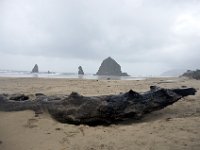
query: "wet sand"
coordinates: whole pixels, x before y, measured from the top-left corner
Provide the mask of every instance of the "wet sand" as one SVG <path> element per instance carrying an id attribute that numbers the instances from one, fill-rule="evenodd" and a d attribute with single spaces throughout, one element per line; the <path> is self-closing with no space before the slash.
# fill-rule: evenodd
<path id="1" fill-rule="evenodd" d="M 78 125 L 80 126 L 59 123 L 54 120 L 47 114 L 40 115 L 39 117 L 35 117 L 34 112 L 30 111 L 12 112 L 0 112 L 0 150 L 82 150 L 149 150 L 200 150 L 200 94 L 199 90 L 195 96 L 189 96 L 162 110 L 149 114 L 139 121 L 132 120 L 109 126 L 102 126 L 92 127 L 85 125 Z M 200 90 L 200 81 L 181 78 L 153 78 L 139 81 L 129 80 L 92 80 L 70 79 L 21 78 L 0 78 L 0 93 L 23 93 L 32 96 L 36 93 L 43 93 L 47 95 L 69 94 L 73 91 L 89 96 L 94 95 L 117 94 L 121 92 L 125 92 L 131 89 L 139 92 L 143 92 L 149 90 L 149 86 L 155 85 L 167 88 L 177 88 L 182 86 L 193 87 Z"/>

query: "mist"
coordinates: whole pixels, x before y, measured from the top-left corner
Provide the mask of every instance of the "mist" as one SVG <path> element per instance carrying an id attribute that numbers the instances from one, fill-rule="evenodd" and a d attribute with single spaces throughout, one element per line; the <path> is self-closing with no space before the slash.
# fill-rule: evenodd
<path id="1" fill-rule="evenodd" d="M 81 65 L 86 73 L 96 73 L 103 59 L 110 56 L 116 60 L 121 66 L 123 71 L 131 75 L 159 75 L 163 72 L 175 69 L 195 69 L 199 68 L 200 64 L 199 58 L 200 54 L 200 8 L 200 1 L 196 0 L 169 0 L 165 1 L 159 0 L 108 0 L 110 1 L 103 0 L 99 1 L 91 0 L 62 0 L 58 1 L 54 0 L 1 0 L 0 3 L 0 69 L 25 70 L 29 71 L 37 63 L 41 71 L 76 72 L 79 65 Z"/>

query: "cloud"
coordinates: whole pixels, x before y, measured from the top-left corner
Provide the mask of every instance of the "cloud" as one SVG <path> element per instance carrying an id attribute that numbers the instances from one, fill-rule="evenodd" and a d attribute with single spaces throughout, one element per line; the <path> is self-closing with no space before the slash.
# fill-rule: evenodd
<path id="1" fill-rule="evenodd" d="M 176 68 L 198 67 L 200 64 L 198 57 L 200 54 L 199 48 L 200 28 L 200 2 L 195 0 L 170 0 L 166 1 L 154 0 L 150 1 L 146 0 L 103 0 L 99 1 L 89 0 L 62 0 L 58 1 L 54 0 L 0 0 L 0 52 L 7 55 L 23 55 L 31 57 L 39 57 L 62 59 L 82 60 L 82 62 L 93 61 L 99 61 L 109 56 L 112 56 L 126 66 L 131 65 L 137 65 L 144 73 L 148 63 L 159 66 L 158 72 L 165 68 Z M 131 72 L 132 70 L 126 70 Z"/>

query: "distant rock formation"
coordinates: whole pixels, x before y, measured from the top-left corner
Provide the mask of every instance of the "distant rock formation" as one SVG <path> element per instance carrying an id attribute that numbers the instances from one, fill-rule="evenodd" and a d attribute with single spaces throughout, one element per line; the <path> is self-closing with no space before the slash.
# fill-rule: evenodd
<path id="1" fill-rule="evenodd" d="M 169 70 L 161 74 L 161 76 L 172 77 L 178 77 L 183 74 L 186 70 L 187 69 L 172 69 L 174 70 Z"/>
<path id="2" fill-rule="evenodd" d="M 79 66 L 78 69 L 78 75 L 84 75 L 84 72 L 81 66 Z"/>
<path id="3" fill-rule="evenodd" d="M 95 74 L 98 75 L 113 76 L 128 76 L 128 74 L 126 73 L 122 73 L 121 68 L 121 67 L 113 58 L 109 57 L 104 60 L 103 61 L 97 73 Z"/>
<path id="4" fill-rule="evenodd" d="M 187 70 L 187 72 L 186 72 L 181 76 L 183 76 L 193 79 L 200 80 L 200 70 L 197 69 L 196 71 Z"/>
<path id="5" fill-rule="evenodd" d="M 38 65 L 36 63 L 33 69 L 32 68 L 32 73 L 38 73 L 39 72 Z"/>

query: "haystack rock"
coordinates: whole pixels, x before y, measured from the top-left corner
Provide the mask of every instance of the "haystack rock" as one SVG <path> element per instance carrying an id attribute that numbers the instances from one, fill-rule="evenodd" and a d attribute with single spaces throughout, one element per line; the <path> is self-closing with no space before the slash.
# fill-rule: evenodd
<path id="1" fill-rule="evenodd" d="M 36 63 L 33 69 L 32 68 L 32 73 L 38 73 L 39 72 L 38 65 Z"/>
<path id="2" fill-rule="evenodd" d="M 104 60 L 103 61 L 97 73 L 95 74 L 98 75 L 113 76 L 128 76 L 128 74 L 127 73 L 123 73 L 121 70 L 121 67 L 113 58 L 109 57 Z"/>
<path id="3" fill-rule="evenodd" d="M 81 66 L 79 66 L 78 69 L 78 75 L 84 75 L 84 72 Z"/>

